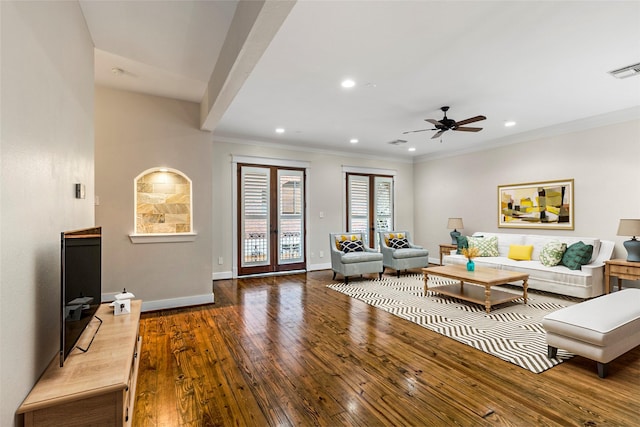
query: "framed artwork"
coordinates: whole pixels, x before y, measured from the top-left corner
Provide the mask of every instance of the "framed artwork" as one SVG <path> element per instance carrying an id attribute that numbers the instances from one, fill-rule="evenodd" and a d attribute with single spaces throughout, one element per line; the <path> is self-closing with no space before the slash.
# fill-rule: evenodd
<path id="1" fill-rule="evenodd" d="M 530 228 L 574 230 L 574 205 L 573 196 L 574 179 L 566 179 L 568 180 L 536 182 L 510 185 L 498 185 L 498 228 Z"/>

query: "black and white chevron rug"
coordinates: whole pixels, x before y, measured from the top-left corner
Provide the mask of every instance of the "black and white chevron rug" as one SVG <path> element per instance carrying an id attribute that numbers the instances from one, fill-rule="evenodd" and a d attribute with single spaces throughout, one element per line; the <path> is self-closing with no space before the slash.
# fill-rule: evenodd
<path id="1" fill-rule="evenodd" d="M 423 277 L 420 273 L 399 277 L 384 276 L 378 280 L 353 281 L 348 284 L 340 283 L 329 284 L 327 287 L 436 332 L 535 373 L 540 373 L 572 357 L 571 353 L 559 350 L 556 358 L 552 359 L 547 358 L 547 347 L 541 319 L 547 314 L 580 301 L 581 300 L 533 290 L 528 291 L 528 302 L 525 306 L 522 298 L 517 300 L 492 307 L 491 313 L 487 314 L 483 305 L 471 303 L 430 292 L 425 298 Z M 450 280 L 430 277 L 429 288 L 452 283 Z M 499 286 L 502 291 L 522 294 L 521 288 L 508 286 Z"/>

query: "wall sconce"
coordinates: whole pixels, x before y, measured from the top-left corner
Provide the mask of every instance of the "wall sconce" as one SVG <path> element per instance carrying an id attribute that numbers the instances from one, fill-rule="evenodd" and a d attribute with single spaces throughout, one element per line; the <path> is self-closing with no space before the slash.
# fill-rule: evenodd
<path id="1" fill-rule="evenodd" d="M 452 244 L 458 245 L 457 244 L 457 237 L 461 235 L 461 233 L 457 231 L 458 228 L 463 230 L 463 223 L 462 218 L 449 218 L 448 220 L 447 229 L 454 230 L 450 232 L 450 235 L 452 240 Z"/>
<path id="2" fill-rule="evenodd" d="M 622 236 L 633 236 L 630 240 L 625 241 L 623 244 L 628 253 L 627 261 L 634 262 L 640 262 L 640 241 L 636 239 L 636 236 L 640 236 L 640 219 L 621 219 L 619 225 L 617 235 Z"/>

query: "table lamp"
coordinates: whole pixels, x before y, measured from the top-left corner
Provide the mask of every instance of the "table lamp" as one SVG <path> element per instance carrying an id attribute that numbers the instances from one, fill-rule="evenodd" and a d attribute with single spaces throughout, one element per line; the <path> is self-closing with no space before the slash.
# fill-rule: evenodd
<path id="1" fill-rule="evenodd" d="M 636 239 L 636 236 L 640 236 L 640 219 L 620 219 L 617 235 L 622 236 L 633 236 L 630 240 L 625 241 L 623 244 L 628 253 L 627 261 L 632 262 L 640 262 L 640 241 Z"/>
<path id="2" fill-rule="evenodd" d="M 452 244 L 456 244 L 457 246 L 457 237 L 461 235 L 461 233 L 457 231 L 457 228 L 463 229 L 463 225 L 462 218 L 449 218 L 448 220 L 447 229 L 451 229 L 454 230 L 450 232 L 450 235 L 452 240 Z"/>

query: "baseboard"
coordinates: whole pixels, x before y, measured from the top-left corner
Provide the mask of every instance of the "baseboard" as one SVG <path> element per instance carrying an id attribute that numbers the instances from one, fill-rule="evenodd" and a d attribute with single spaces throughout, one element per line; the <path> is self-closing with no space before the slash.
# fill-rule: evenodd
<path id="1" fill-rule="evenodd" d="M 233 275 L 231 271 L 225 271 L 223 272 L 214 272 L 212 275 L 212 280 L 219 280 L 232 279 L 233 277 Z"/>
<path id="2" fill-rule="evenodd" d="M 326 263 L 322 264 L 315 264 L 309 265 L 308 271 L 312 271 L 323 270 L 331 269 L 331 263 Z"/>
<path id="3" fill-rule="evenodd" d="M 142 306 L 142 312 L 150 311 L 183 307 L 197 305 L 214 303 L 214 296 L 212 292 L 211 294 L 197 295 L 167 299 L 150 301 L 143 301 Z"/>

